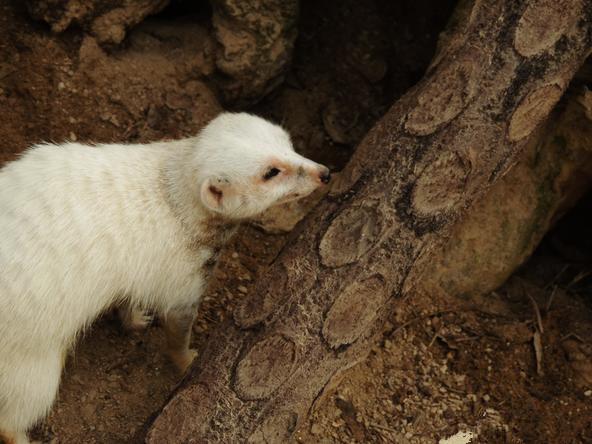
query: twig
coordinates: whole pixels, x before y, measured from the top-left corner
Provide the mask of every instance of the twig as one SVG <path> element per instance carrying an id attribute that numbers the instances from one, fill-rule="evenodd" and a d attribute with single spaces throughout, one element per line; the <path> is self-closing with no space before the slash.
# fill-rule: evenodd
<path id="1" fill-rule="evenodd" d="M 467 336 L 455 339 L 454 342 L 458 342 L 456 343 L 462 342 L 471 341 L 479 339 L 483 336 L 479 335 L 476 335 L 474 336 Z"/>
<path id="2" fill-rule="evenodd" d="M 396 433 L 398 432 L 394 429 L 390 427 L 380 425 L 380 424 L 373 423 L 369 423 L 369 424 L 371 427 L 380 429 L 392 432 L 392 433 Z"/>
<path id="3" fill-rule="evenodd" d="M 573 278 L 573 279 L 566 287 L 566 289 L 569 289 L 583 279 L 592 274 L 592 271 L 584 271 L 579 273 Z"/>
<path id="4" fill-rule="evenodd" d="M 556 283 L 560 276 L 569 268 L 569 264 L 565 264 L 558 273 L 549 283 L 545 285 L 544 289 L 548 288 Z"/>
<path id="5" fill-rule="evenodd" d="M 554 285 L 553 289 L 546 303 L 545 310 L 546 313 L 549 313 L 556 291 L 557 291 L 558 287 L 557 285 Z"/>
<path id="6" fill-rule="evenodd" d="M 440 335 L 439 334 L 442 329 L 442 327 L 440 327 L 435 333 L 432 338 L 430 342 L 427 347 L 428 349 L 431 348 L 431 347 L 435 341 Z"/>
<path id="7" fill-rule="evenodd" d="M 543 352 L 542 343 L 541 339 L 541 335 L 539 331 L 535 331 L 533 335 L 533 343 L 535 352 L 537 372 L 538 376 L 542 376 L 543 374 L 542 360 Z"/>
<path id="8" fill-rule="evenodd" d="M 561 338 L 560 341 L 561 342 L 562 342 L 570 338 L 573 338 L 577 340 L 582 343 L 586 343 L 586 341 L 578 335 L 572 332 L 569 333 Z"/>
<path id="9" fill-rule="evenodd" d="M 536 317 L 539 331 L 542 333 L 544 332 L 542 321 L 542 319 L 538 305 L 534 299 L 524 287 L 524 291 L 527 296 L 530 300 L 533 306 L 533 308 L 535 312 Z"/>

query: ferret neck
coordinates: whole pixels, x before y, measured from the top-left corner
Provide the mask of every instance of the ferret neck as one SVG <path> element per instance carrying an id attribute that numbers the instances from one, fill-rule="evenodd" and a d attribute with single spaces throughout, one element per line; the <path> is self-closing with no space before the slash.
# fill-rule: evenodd
<path id="1" fill-rule="evenodd" d="M 225 219 L 222 215 L 213 212 L 205 207 L 200 200 L 200 184 L 205 178 L 195 160 L 195 153 L 199 148 L 199 144 L 195 138 L 191 138 L 180 141 L 179 145 L 171 149 L 163 164 L 161 171 L 161 180 L 165 199 L 174 214 L 186 228 L 192 232 L 205 224 L 212 227 L 228 225 L 235 222 Z"/>

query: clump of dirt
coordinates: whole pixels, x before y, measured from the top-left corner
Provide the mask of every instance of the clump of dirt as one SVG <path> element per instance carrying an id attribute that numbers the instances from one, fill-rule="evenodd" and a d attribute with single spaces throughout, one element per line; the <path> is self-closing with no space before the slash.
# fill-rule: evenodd
<path id="1" fill-rule="evenodd" d="M 160 11 L 167 5 L 169 0 L 114 1 L 95 1 L 91 0 L 81 3 L 75 0 L 27 0 L 26 3 L 31 16 L 39 20 L 43 20 L 49 24 L 54 32 L 61 32 L 73 24 L 83 27 L 102 43 L 111 43 L 118 44 L 124 39 L 127 28 L 138 24 L 149 15 Z"/>
<path id="2" fill-rule="evenodd" d="M 587 290 L 585 260 L 574 261 L 574 241 L 558 231 L 519 274 L 493 295 L 472 301 L 420 297 L 404 301 L 367 361 L 345 373 L 337 391 L 315 405 L 312 418 L 298 430 L 299 442 L 365 442 L 430 443 L 466 430 L 479 434 L 478 442 L 585 442 L 592 435 L 590 397 L 590 339 L 592 313 L 583 293 Z M 194 133 L 222 108 L 202 80 L 213 68 L 213 52 L 207 15 L 177 16 L 168 14 L 150 19 L 131 31 L 121 47 L 105 50 L 76 28 L 55 37 L 46 26 L 31 22 L 24 8 L 15 2 L 0 2 L 0 110 L 5 120 L 0 129 L 0 162 L 12 159 L 25 148 L 40 141 L 131 142 L 180 137 Z M 339 171 L 365 133 L 396 99 L 420 78 L 434 51 L 438 30 L 442 29 L 455 2 L 405 1 L 397 2 L 313 1 L 302 1 L 299 31 L 292 67 L 284 84 L 250 110 L 280 122 L 290 131 L 298 151 Z M 87 332 L 68 360 L 58 400 L 49 417 L 34 431 L 35 438 L 66 443 L 132 443 L 148 418 L 160 409 L 180 377 L 160 352 L 164 339 L 158 320 L 146 331 L 130 334 L 122 330 L 112 313 L 108 313 Z M 200 350 L 208 339 L 208 332 L 228 316 L 240 300 L 250 296 L 257 273 L 273 260 L 285 242 L 285 236 L 268 234 L 252 226 L 245 226 L 224 251 L 194 328 L 193 346 Z M 534 332 L 540 333 L 542 347 L 535 353 Z"/>

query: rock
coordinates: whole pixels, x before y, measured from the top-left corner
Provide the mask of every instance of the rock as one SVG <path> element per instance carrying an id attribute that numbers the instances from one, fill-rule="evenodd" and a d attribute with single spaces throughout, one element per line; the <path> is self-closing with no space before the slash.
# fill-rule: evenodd
<path id="1" fill-rule="evenodd" d="M 322 117 L 324 128 L 326 132 L 333 141 L 338 144 L 351 145 L 354 138 L 351 133 L 352 128 L 354 128 L 358 120 L 358 114 L 352 109 L 343 104 L 339 104 L 335 101 L 330 101 L 326 108 L 323 110 Z"/>
<path id="2" fill-rule="evenodd" d="M 294 44 L 297 34 L 298 0 L 254 0 L 247 2 L 239 0 L 211 0 L 213 8 L 213 24 L 215 32 L 215 38 L 219 44 L 216 53 L 216 64 L 219 74 L 216 78 L 225 100 L 232 102 L 253 102 L 258 100 L 281 82 L 291 59 Z"/>
<path id="3" fill-rule="evenodd" d="M 311 426 L 311 434 L 316 435 L 321 435 L 323 431 L 320 425 L 316 423 Z"/>
<path id="4" fill-rule="evenodd" d="M 297 34 L 298 0 L 255 0 L 248 2 L 237 0 L 211 0 L 213 11 L 212 21 L 217 48 L 215 52 L 216 68 L 214 76 L 224 99 L 229 102 L 253 103 L 259 100 L 282 81 L 291 60 L 294 44 Z M 168 5 L 171 0 L 90 0 L 82 2 L 78 0 L 27 0 L 26 4 L 30 15 L 35 19 L 47 22 L 54 33 L 59 33 L 74 25 L 80 26 L 84 31 L 93 36 L 100 45 L 121 43 L 126 36 L 129 29 L 137 25 L 150 15 L 158 13 Z"/>
<path id="5" fill-rule="evenodd" d="M 369 57 L 361 62 L 360 62 L 355 65 L 356 69 L 372 84 L 377 83 L 384 79 L 388 70 L 388 66 L 387 61 L 381 57 L 377 57 L 373 58 Z"/>
<path id="6" fill-rule="evenodd" d="M 569 339 L 562 342 L 562 347 L 566 355 L 568 361 L 575 374 L 575 381 L 578 385 L 586 387 L 592 385 L 592 357 L 586 352 L 585 348 L 575 339 Z"/>
<path id="7" fill-rule="evenodd" d="M 58 33 L 63 31 L 71 25 L 76 24 L 91 32 L 99 43 L 107 43 L 118 44 L 124 39 L 127 29 L 139 23 L 149 15 L 157 13 L 163 9 L 169 2 L 169 0 L 125 0 L 121 1 L 113 0 L 102 1 L 98 0 L 92 0 L 81 2 L 77 0 L 27 0 L 27 6 L 30 14 L 33 18 L 47 22 L 51 27 L 52 31 Z"/>

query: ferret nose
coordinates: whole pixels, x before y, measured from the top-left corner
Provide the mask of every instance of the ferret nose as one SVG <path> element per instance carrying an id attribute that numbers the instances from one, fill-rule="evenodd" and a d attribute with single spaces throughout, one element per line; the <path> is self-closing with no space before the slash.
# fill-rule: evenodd
<path id="1" fill-rule="evenodd" d="M 320 179 L 323 184 L 327 184 L 330 182 L 331 178 L 331 174 L 329 169 L 328 168 L 324 168 L 321 172 L 320 175 Z"/>

